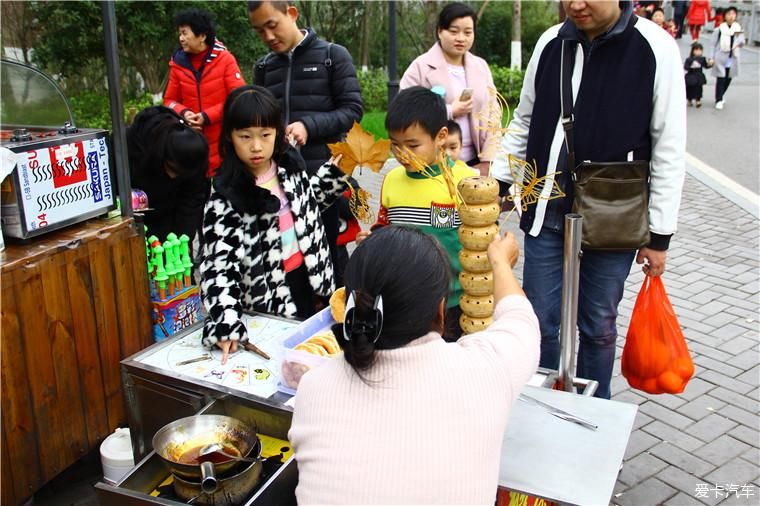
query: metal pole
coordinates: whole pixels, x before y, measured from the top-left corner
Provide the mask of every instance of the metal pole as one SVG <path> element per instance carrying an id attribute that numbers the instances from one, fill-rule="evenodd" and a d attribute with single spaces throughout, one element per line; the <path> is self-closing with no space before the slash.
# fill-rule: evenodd
<path id="1" fill-rule="evenodd" d="M 391 102 L 398 92 L 399 88 L 399 82 L 397 78 L 397 61 L 396 38 L 396 1 L 392 0 L 388 2 L 388 35 L 389 39 L 388 77 L 388 102 Z"/>
<path id="2" fill-rule="evenodd" d="M 120 74 L 115 14 L 115 4 L 111 1 L 100 1 L 104 28 L 105 54 L 112 126 L 112 147 L 122 217 L 132 217 L 131 194 L 131 184 L 128 171 L 128 159 L 126 147 L 126 130 L 123 118 L 124 110 L 120 92 Z"/>
<path id="3" fill-rule="evenodd" d="M 565 219 L 564 247 L 562 297 L 560 335 L 560 352 L 559 379 L 561 388 L 569 392 L 573 390 L 576 368 L 576 336 L 577 318 L 581 248 L 582 217 L 577 214 L 566 214 Z"/>

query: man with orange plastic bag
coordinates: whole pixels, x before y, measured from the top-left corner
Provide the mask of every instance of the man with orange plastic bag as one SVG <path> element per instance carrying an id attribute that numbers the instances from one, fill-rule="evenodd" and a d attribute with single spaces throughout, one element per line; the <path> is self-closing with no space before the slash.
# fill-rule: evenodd
<path id="1" fill-rule="evenodd" d="M 502 145 L 506 153 L 536 164 L 538 177 L 553 177 L 568 196 L 551 200 L 540 200 L 522 213 L 520 227 L 525 233 L 524 289 L 538 316 L 542 335 L 540 366 L 558 369 L 562 279 L 564 215 L 572 211 L 574 192 L 571 175 L 578 167 L 567 159 L 572 151 L 574 160 L 617 164 L 644 161 L 649 169 L 648 229 L 650 240 L 644 248 L 613 251 L 584 248 L 580 269 L 578 309 L 579 350 L 577 360 L 577 376 L 599 381 L 596 397 L 609 398 L 617 335 L 618 308 L 634 258 L 651 277 L 664 273 L 669 240 L 675 231 L 685 169 L 686 110 L 679 50 L 674 40 L 657 25 L 634 15 L 632 1 L 562 1 L 567 21 L 548 30 L 539 38 L 526 71 L 519 104 Z M 571 124 L 574 134 L 573 151 L 567 149 L 562 95 L 570 95 Z M 503 196 L 511 179 L 506 161 L 500 157 L 492 165 L 492 174 L 501 182 Z M 569 61 L 565 75 L 569 85 L 562 80 L 563 47 L 568 47 Z"/>

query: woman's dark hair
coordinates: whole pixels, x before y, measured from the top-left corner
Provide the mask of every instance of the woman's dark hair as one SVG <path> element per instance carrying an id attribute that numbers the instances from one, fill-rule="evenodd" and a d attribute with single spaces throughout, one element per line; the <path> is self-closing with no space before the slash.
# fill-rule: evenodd
<path id="1" fill-rule="evenodd" d="M 465 17 L 471 17 L 473 21 L 473 30 L 476 30 L 477 20 L 477 15 L 473 9 L 464 3 L 456 2 L 447 5 L 440 11 L 437 26 L 437 30 L 447 30 L 454 20 Z"/>
<path id="2" fill-rule="evenodd" d="M 703 50 L 703 45 L 697 42 L 694 42 L 691 46 L 690 52 L 690 56 L 692 57 L 694 56 L 694 52 L 696 49 Z"/>
<path id="3" fill-rule="evenodd" d="M 190 8 L 176 13 L 173 19 L 174 27 L 178 28 L 182 26 L 189 26 L 195 35 L 198 36 L 202 34 L 206 35 L 205 43 L 209 46 L 213 46 L 215 41 L 216 34 L 216 30 L 212 15 L 207 11 L 195 8 Z"/>
<path id="4" fill-rule="evenodd" d="M 205 173 L 208 167 L 208 144 L 204 136 L 194 130 L 172 110 L 163 106 L 154 106 L 145 109 L 138 114 L 127 131 L 128 154 L 131 170 L 136 173 L 147 174 L 158 166 L 164 170 L 168 167 L 181 179 L 192 178 Z"/>
<path id="5" fill-rule="evenodd" d="M 354 331 L 348 340 L 344 335 L 342 323 L 334 325 L 333 330 L 344 352 L 346 360 L 359 375 L 374 363 L 375 351 L 399 348 L 433 330 L 443 332 L 443 324 L 437 320 L 440 303 L 446 300 L 450 281 L 450 265 L 447 255 L 435 239 L 414 228 L 394 226 L 386 226 L 374 232 L 358 246 L 350 258 L 344 276 L 347 299 L 351 291 L 355 292 L 355 320 L 367 321 L 373 319 L 373 306 L 378 295 L 382 296 L 384 308 L 382 330 L 377 341 L 373 342 L 374 335 Z"/>
<path id="6" fill-rule="evenodd" d="M 252 85 L 247 85 L 235 89 L 228 96 L 225 102 L 223 115 L 222 126 L 219 143 L 219 155 L 223 159 L 229 154 L 235 154 L 231 135 L 233 130 L 255 127 L 275 128 L 276 132 L 275 145 L 273 155 L 273 160 L 278 161 L 287 147 L 285 139 L 285 131 L 279 102 L 269 90 L 260 86 Z"/>
<path id="7" fill-rule="evenodd" d="M 738 11 L 736 7 L 732 6 L 730 6 L 724 9 L 720 9 L 716 8 L 716 15 L 719 14 L 718 10 L 722 10 L 723 15 L 725 16 L 729 11 L 733 11 L 734 13 L 738 15 Z"/>
<path id="8" fill-rule="evenodd" d="M 650 17 L 650 20 L 653 17 L 654 13 L 659 12 L 661 12 L 664 16 L 665 14 L 664 10 L 660 7 L 655 7 L 652 11 L 649 17 Z"/>

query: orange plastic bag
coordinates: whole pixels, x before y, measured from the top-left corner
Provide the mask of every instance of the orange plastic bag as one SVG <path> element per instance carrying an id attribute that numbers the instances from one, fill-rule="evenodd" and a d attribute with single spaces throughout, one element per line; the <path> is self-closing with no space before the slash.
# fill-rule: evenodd
<path id="1" fill-rule="evenodd" d="M 661 277 L 646 276 L 634 307 L 622 357 L 622 372 L 631 387 L 652 394 L 669 393 L 674 394 L 681 393 L 694 373 L 694 366 L 675 313 L 665 291 Z"/>

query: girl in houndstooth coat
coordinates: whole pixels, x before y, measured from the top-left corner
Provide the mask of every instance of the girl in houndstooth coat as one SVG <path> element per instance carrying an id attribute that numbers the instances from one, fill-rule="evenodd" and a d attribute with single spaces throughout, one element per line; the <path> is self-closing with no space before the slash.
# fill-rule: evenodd
<path id="1" fill-rule="evenodd" d="M 259 312 L 288 317 L 307 317 L 315 313 L 334 289 L 332 264 L 319 211 L 333 203 L 345 188 L 344 175 L 330 160 L 311 175 L 307 174 L 304 161 L 298 152 L 287 144 L 278 101 L 266 89 L 256 86 L 244 86 L 233 91 L 226 100 L 219 151 L 223 161 L 214 180 L 212 193 L 206 206 L 203 227 L 204 245 L 201 269 L 203 301 L 208 313 L 204 325 L 203 344 L 208 348 L 217 345 L 227 353 L 236 349 L 238 343 L 247 341 L 246 329 L 241 319 L 242 313 Z"/>

